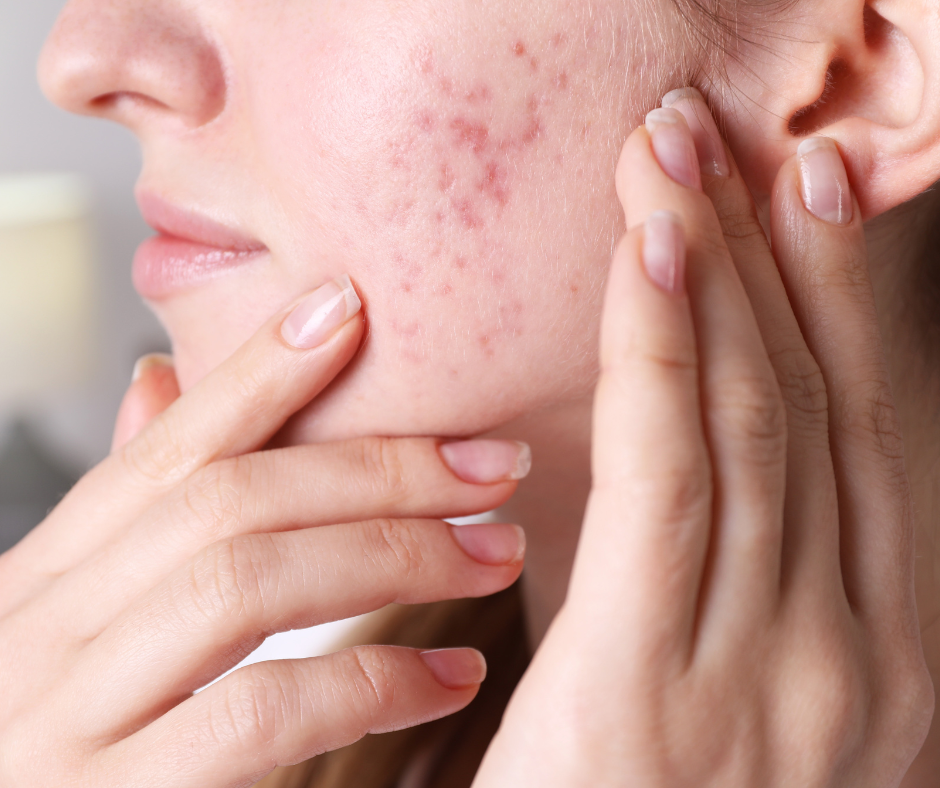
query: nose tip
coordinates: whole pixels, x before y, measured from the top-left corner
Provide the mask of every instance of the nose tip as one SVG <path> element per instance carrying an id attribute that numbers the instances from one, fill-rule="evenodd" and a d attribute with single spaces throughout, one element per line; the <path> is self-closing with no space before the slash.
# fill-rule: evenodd
<path id="1" fill-rule="evenodd" d="M 72 113 L 107 117 L 135 128 L 152 114 L 177 116 L 187 127 L 205 125 L 224 109 L 226 93 L 224 73 L 217 51 L 194 18 L 173 4 L 118 3 L 114 0 L 73 0 L 64 9 L 46 42 L 39 61 L 38 76 L 43 91 L 53 103 Z"/>

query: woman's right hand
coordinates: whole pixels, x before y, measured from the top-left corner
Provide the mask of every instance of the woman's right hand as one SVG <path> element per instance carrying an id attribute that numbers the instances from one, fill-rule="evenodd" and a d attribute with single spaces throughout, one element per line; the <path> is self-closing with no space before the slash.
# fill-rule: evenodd
<path id="1" fill-rule="evenodd" d="M 196 695 L 195 691 L 239 662 L 269 634 L 361 614 L 393 602 L 412 603 L 491 594 L 509 586 L 520 574 L 525 540 L 516 526 L 493 524 L 453 527 L 436 519 L 490 510 L 507 501 L 528 464 L 526 446 L 492 440 L 441 445 L 439 440 L 375 438 L 261 451 L 290 417 L 325 388 L 355 354 L 364 329 L 357 296 L 347 280 L 330 283 L 262 327 L 241 349 L 86 476 L 40 526 L 0 559 L 0 785 L 111 786 L 155 785 L 248 786 L 273 769 L 352 742 L 366 734 L 410 726 L 458 711 L 473 698 L 486 669 L 480 654 L 466 649 L 426 653 L 391 647 L 358 647 L 320 658 L 259 663 L 238 670 Z M 125 417 L 124 432 L 134 431 L 139 414 Z"/>

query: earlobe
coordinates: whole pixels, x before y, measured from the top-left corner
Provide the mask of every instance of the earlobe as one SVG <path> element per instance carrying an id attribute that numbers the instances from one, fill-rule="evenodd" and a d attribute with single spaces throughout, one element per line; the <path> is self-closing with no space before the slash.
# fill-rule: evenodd
<path id="1" fill-rule="evenodd" d="M 940 179 L 940 26 L 931 0 L 829 0 L 825 3 L 803 0 L 788 7 L 799 23 L 782 21 L 774 41 L 765 42 L 775 56 L 754 59 L 743 79 L 744 100 L 725 114 L 732 146 L 757 197 L 767 194 L 781 163 L 794 154 L 799 143 L 810 135 L 826 136 L 838 142 L 865 218 L 873 217 L 919 194 Z"/>

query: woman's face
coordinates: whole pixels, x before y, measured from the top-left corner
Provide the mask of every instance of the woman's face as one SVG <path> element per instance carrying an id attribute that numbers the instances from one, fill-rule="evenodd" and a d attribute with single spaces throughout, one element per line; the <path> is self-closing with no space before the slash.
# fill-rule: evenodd
<path id="1" fill-rule="evenodd" d="M 140 138 L 145 159 L 137 196 L 147 220 L 170 233 L 242 251 L 214 256 L 175 241 L 148 245 L 135 260 L 135 280 L 169 331 L 184 391 L 224 359 L 278 309 L 332 277 L 349 272 L 366 305 L 369 331 L 360 355 L 336 384 L 295 419 L 289 440 L 326 440 L 366 434 L 473 434 L 492 429 L 522 414 L 586 394 L 594 381 L 597 317 L 607 261 L 621 221 L 613 188 L 613 167 L 625 133 L 671 84 L 654 85 L 651 74 L 669 76 L 661 45 L 639 38 L 651 23 L 650 11 L 631 10 L 618 0 L 592 2 L 483 0 L 282 0 L 179 0 L 73 0 L 65 10 L 43 56 L 42 78 L 49 95 L 70 109 L 111 117 L 130 126 Z"/>

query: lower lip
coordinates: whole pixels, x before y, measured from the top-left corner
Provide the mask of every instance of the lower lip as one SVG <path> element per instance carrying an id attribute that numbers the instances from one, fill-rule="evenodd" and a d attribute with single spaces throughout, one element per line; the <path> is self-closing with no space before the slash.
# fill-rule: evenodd
<path id="1" fill-rule="evenodd" d="M 141 296 L 149 300 L 166 297 L 216 278 L 246 265 L 262 256 L 268 250 L 235 250 L 216 248 L 164 235 L 158 235 L 146 240 L 138 249 L 133 260 L 133 279 L 135 288 Z"/>

